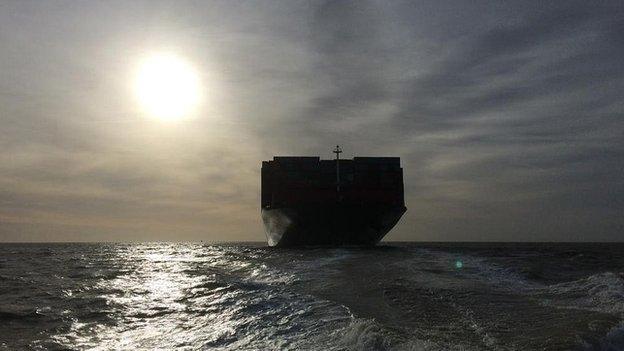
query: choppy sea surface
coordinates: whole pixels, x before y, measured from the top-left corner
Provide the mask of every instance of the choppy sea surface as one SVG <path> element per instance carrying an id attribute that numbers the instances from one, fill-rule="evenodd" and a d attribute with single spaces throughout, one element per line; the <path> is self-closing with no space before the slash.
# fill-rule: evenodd
<path id="1" fill-rule="evenodd" d="M 0 245 L 0 349 L 13 350 L 149 350 L 153 349 L 204 350 L 624 350 L 624 244 L 534 244 L 388 243 L 371 249 L 349 248 L 275 249 L 256 244 L 148 243 L 144 244 L 4 244 Z"/>

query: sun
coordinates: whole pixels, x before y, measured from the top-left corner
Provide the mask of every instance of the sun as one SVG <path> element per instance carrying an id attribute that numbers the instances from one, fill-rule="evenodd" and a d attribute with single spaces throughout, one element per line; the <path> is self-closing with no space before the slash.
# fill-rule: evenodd
<path id="1" fill-rule="evenodd" d="M 166 121 L 178 120 L 190 116 L 198 106 L 201 92 L 198 74 L 190 64 L 182 58 L 171 54 L 158 54 L 147 57 L 139 66 L 135 79 L 135 93 L 142 108 L 149 116 Z"/>

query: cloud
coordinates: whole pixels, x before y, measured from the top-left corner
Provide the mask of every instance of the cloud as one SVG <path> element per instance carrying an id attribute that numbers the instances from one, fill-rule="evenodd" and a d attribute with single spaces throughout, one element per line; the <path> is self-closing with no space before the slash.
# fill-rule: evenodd
<path id="1" fill-rule="evenodd" d="M 560 3 L 426 1 L 422 3 L 367 1 L 265 2 L 261 4 L 224 2 L 198 3 L 161 1 L 65 7 L 53 4 L 6 4 L 0 14 L 0 220 L 6 230 L 0 240 L 27 240 L 179 239 L 263 240 L 257 205 L 260 161 L 278 154 L 307 154 L 329 156 L 332 145 L 342 144 L 347 155 L 393 155 L 402 156 L 409 212 L 388 238 L 406 240 L 620 240 L 624 165 L 624 65 L 620 62 L 624 51 L 624 6 L 619 2 L 590 3 L 571 1 Z M 197 64 L 210 93 L 210 104 L 196 118 L 170 127 L 155 124 L 138 113 L 127 84 L 134 60 L 150 50 L 176 50 Z"/>
<path id="2" fill-rule="evenodd" d="M 623 225 L 614 215 L 623 205 L 610 194 L 624 191 L 617 174 L 622 171 L 624 150 L 621 135 L 623 65 L 616 61 L 621 47 L 611 39 L 621 11 L 582 7 L 557 9 L 522 18 L 516 23 L 497 26 L 467 38 L 429 71 L 407 81 L 398 112 L 394 115 L 395 133 L 419 136 L 426 151 L 414 150 L 407 166 L 426 167 L 410 180 L 413 193 L 430 194 L 426 201 L 446 201 L 449 205 L 436 209 L 451 216 L 439 220 L 453 222 L 467 213 L 483 226 L 478 237 L 495 239 L 500 237 L 520 239 L 538 237 L 542 240 L 572 238 L 574 228 L 594 239 L 616 238 L 612 235 Z M 458 239 L 475 237 L 474 229 L 435 224 L 447 229 L 446 236 Z M 560 221 L 541 227 L 532 225 L 544 212 Z M 524 228 L 528 236 L 513 236 L 514 228 Z M 503 225 L 509 218 L 510 211 L 516 219 L 513 227 Z M 435 135 L 448 137 L 432 146 L 430 142 Z M 451 209 L 458 206 L 464 210 L 454 218 Z M 427 211 L 419 220 L 426 221 L 433 215 Z M 476 219 L 487 212 L 487 223 Z M 579 213 L 583 213 L 584 223 L 578 223 Z M 419 207 L 418 196 L 413 196 Z"/>

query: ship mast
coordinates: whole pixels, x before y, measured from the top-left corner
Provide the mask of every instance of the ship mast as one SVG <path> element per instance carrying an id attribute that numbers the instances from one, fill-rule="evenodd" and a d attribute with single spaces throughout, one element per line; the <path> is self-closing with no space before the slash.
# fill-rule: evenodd
<path id="1" fill-rule="evenodd" d="M 336 155 L 336 188 L 337 192 L 340 192 L 340 181 L 339 162 L 340 158 L 339 156 L 342 151 L 338 144 L 336 147 L 333 151 Z"/>

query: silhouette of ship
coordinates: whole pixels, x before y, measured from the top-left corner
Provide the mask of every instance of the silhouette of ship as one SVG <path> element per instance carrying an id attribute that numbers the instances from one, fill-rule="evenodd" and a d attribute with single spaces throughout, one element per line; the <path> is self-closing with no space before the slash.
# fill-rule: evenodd
<path id="1" fill-rule="evenodd" d="M 335 160 L 322 160 L 318 157 L 292 156 L 276 156 L 270 161 L 263 161 L 261 172 L 261 213 L 269 246 L 343 245 L 375 245 L 394 227 L 406 210 L 404 199 L 403 174 L 399 157 L 355 157 L 351 159 L 340 159 L 341 148 L 337 146 L 333 152 L 337 155 Z"/>

